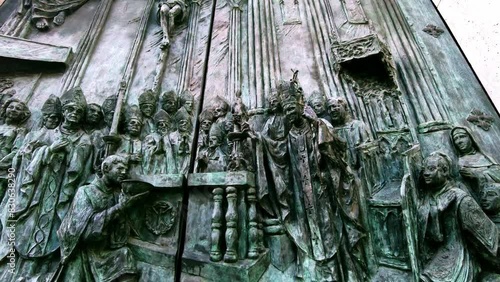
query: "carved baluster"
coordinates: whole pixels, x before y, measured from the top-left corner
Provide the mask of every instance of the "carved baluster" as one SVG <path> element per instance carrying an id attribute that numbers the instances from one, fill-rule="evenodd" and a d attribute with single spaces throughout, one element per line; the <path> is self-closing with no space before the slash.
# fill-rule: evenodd
<path id="1" fill-rule="evenodd" d="M 237 222 L 238 218 L 237 207 L 237 191 L 236 187 L 230 186 L 226 188 L 226 196 L 228 205 L 225 218 L 226 220 L 226 233 L 225 231 L 226 249 L 224 260 L 227 262 L 233 262 L 237 261 L 237 245 L 238 237 Z"/>
<path id="2" fill-rule="evenodd" d="M 222 210 L 223 188 L 215 188 L 213 191 L 213 196 L 214 204 L 212 216 L 212 221 L 211 226 L 212 230 L 211 235 L 211 245 L 210 260 L 214 261 L 218 261 L 222 260 L 222 256 L 220 244 L 221 237 L 222 217 Z"/>
<path id="3" fill-rule="evenodd" d="M 261 216 L 259 214 L 258 216 L 258 231 L 257 246 L 260 253 L 264 252 L 265 251 L 264 238 L 264 229 Z"/>
<path id="4" fill-rule="evenodd" d="M 259 247 L 258 242 L 259 236 L 258 221 L 258 217 L 256 205 L 256 188 L 251 187 L 247 190 L 248 208 L 248 213 L 249 229 L 248 238 L 249 242 L 248 257 L 252 259 L 258 258 L 259 254 Z"/>

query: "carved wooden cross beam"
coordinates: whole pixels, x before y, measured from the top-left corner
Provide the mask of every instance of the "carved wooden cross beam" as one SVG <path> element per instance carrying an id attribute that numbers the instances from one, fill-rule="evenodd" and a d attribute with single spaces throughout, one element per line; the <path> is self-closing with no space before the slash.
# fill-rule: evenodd
<path id="1" fill-rule="evenodd" d="M 0 36 L 0 73 L 6 73 L 19 71 L 34 72 L 60 72 L 64 71 L 74 55 L 70 47 L 58 46 L 35 42 L 19 38 L 1 35 Z"/>

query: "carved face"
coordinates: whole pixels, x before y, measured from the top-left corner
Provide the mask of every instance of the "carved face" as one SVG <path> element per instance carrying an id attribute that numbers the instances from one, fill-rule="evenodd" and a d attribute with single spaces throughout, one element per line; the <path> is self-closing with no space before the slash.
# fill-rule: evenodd
<path id="1" fill-rule="evenodd" d="M 194 110 L 193 109 L 194 104 L 192 100 L 186 100 L 184 104 L 184 107 L 188 113 L 190 113 Z"/>
<path id="2" fill-rule="evenodd" d="M 24 115 L 24 107 L 21 103 L 13 101 L 9 105 L 6 109 L 6 118 L 11 120 L 14 121 L 18 121 L 22 119 Z"/>
<path id="3" fill-rule="evenodd" d="M 106 124 L 106 125 L 111 126 L 111 125 L 113 121 L 114 113 L 115 113 L 113 109 L 112 111 L 105 111 L 103 112 L 104 116 L 104 120 Z"/>
<path id="4" fill-rule="evenodd" d="M 224 130 L 228 132 L 232 131 L 234 127 L 234 120 L 229 119 L 227 120 L 226 121 L 224 125 Z"/>
<path id="5" fill-rule="evenodd" d="M 330 116 L 331 117 L 333 121 L 340 122 L 344 120 L 346 115 L 346 111 L 345 106 L 338 102 L 334 102 L 329 106 L 329 110 Z"/>
<path id="6" fill-rule="evenodd" d="M 175 113 L 177 110 L 177 104 L 175 99 L 169 98 L 170 99 L 165 99 L 162 106 L 163 110 L 170 114 L 175 114 Z"/>
<path id="7" fill-rule="evenodd" d="M 269 111 L 272 113 L 277 112 L 279 108 L 279 100 L 277 96 L 274 96 L 269 99 Z"/>
<path id="8" fill-rule="evenodd" d="M 202 120 L 200 125 L 201 129 L 205 132 L 208 132 L 209 131 L 212 124 L 212 121 L 208 119 L 203 119 L 205 120 Z"/>
<path id="9" fill-rule="evenodd" d="M 167 134 L 170 126 L 170 124 L 168 120 L 159 120 L 156 124 L 157 129 L 160 134 L 163 135 Z"/>
<path id="10" fill-rule="evenodd" d="M 101 121 L 103 117 L 103 115 L 100 107 L 96 105 L 89 105 L 87 109 L 87 114 L 86 121 L 91 124 L 99 124 Z"/>
<path id="11" fill-rule="evenodd" d="M 292 124 L 296 123 L 300 121 L 302 115 L 301 108 L 297 103 L 289 103 L 291 104 L 287 104 L 284 108 L 285 115 L 288 121 Z"/>
<path id="12" fill-rule="evenodd" d="M 457 130 L 453 135 L 453 141 L 456 147 L 461 153 L 465 153 L 469 152 L 472 148 L 472 142 L 470 137 L 468 133 L 462 130 Z"/>
<path id="13" fill-rule="evenodd" d="M 64 120 L 73 123 L 80 123 L 84 117 L 85 113 L 85 112 L 84 108 L 79 106 L 74 103 L 69 103 L 71 104 L 66 105 L 63 110 Z"/>
<path id="14" fill-rule="evenodd" d="M 425 183 L 429 185 L 431 187 L 439 187 L 443 185 L 446 181 L 447 179 L 447 174 L 443 169 L 443 168 L 439 166 L 439 157 L 429 157 L 426 161 L 424 167 L 423 176 Z"/>
<path id="15" fill-rule="evenodd" d="M 481 193 L 480 198 L 480 204 L 483 210 L 487 212 L 492 213 L 500 212 L 500 187 L 495 185 L 486 185 Z"/>
<path id="16" fill-rule="evenodd" d="M 214 135 L 210 135 L 209 140 L 209 147 L 211 148 L 215 148 L 221 145 L 222 144 L 221 140 L 222 139 L 218 137 L 220 136 Z"/>
<path id="17" fill-rule="evenodd" d="M 128 165 L 122 162 L 118 162 L 113 164 L 109 167 L 108 172 L 104 172 L 105 175 L 112 183 L 117 184 L 128 178 Z"/>
<path id="18" fill-rule="evenodd" d="M 48 129 L 53 129 L 57 127 L 60 123 L 61 121 L 61 117 L 59 114 L 53 113 L 44 113 L 43 116 L 44 126 Z"/>
<path id="19" fill-rule="evenodd" d="M 214 111 L 214 115 L 216 119 L 222 117 L 224 117 L 227 113 L 227 111 L 224 106 L 220 103 L 216 105 L 213 111 Z"/>
<path id="20" fill-rule="evenodd" d="M 323 115 L 325 112 L 325 106 L 324 101 L 320 100 L 321 99 L 316 99 L 311 102 L 311 106 L 316 114 L 319 116 Z"/>
<path id="21" fill-rule="evenodd" d="M 127 132 L 132 136 L 136 136 L 140 135 L 142 128 L 142 121 L 136 118 L 132 118 L 128 121 L 127 126 Z"/>
<path id="22" fill-rule="evenodd" d="M 180 119 L 178 123 L 178 129 L 180 132 L 187 133 L 190 131 L 189 121 L 185 119 Z"/>
<path id="23" fill-rule="evenodd" d="M 155 108 L 156 107 L 152 104 L 145 103 L 140 105 L 140 109 L 144 117 L 151 118 L 154 113 Z"/>

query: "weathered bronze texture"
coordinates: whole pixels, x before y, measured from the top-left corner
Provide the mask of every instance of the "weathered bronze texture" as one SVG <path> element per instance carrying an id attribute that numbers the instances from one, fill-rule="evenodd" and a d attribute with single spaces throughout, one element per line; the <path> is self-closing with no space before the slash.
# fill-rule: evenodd
<path id="1" fill-rule="evenodd" d="M 76 0 L 7 0 L 1 8 L 0 34 L 0 281 L 416 281 L 500 281 L 500 211 L 499 116 L 429 0 Z"/>

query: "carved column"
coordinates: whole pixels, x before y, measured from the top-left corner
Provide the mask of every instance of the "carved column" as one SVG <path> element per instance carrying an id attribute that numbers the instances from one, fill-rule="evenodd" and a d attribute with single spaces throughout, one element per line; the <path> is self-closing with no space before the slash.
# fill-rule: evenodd
<path id="1" fill-rule="evenodd" d="M 232 98 L 236 91 L 240 90 L 241 86 L 241 24 L 241 9 L 239 0 L 233 0 L 228 2 L 231 6 L 229 28 L 229 33 L 228 37 L 229 43 L 228 57 L 229 59 L 227 75 L 227 88 L 226 93 L 230 99 L 230 103 L 233 103 Z"/>
<path id="2" fill-rule="evenodd" d="M 184 54 L 182 57 L 181 69 L 177 85 L 177 93 L 181 93 L 189 88 L 190 81 L 193 74 L 194 62 L 193 64 L 194 52 L 196 48 L 196 43 L 198 32 L 201 0 L 197 1 L 191 1 L 187 35 L 184 47 Z"/>
<path id="3" fill-rule="evenodd" d="M 334 76 L 333 67 L 334 63 L 328 52 L 330 44 L 328 39 L 330 38 L 328 25 L 330 23 L 321 10 L 324 8 L 324 2 L 315 0 L 305 0 L 304 3 L 306 14 L 306 21 L 310 32 L 312 44 L 312 50 L 315 56 L 323 89 L 327 97 L 338 96 L 333 93 L 343 92 L 337 86 Z"/>
<path id="4" fill-rule="evenodd" d="M 427 64 L 422 50 L 418 45 L 410 25 L 404 15 L 397 1 L 387 0 L 373 2 L 375 6 L 382 24 L 386 32 L 387 39 L 394 56 L 400 83 L 400 88 L 404 95 L 409 101 L 411 111 L 415 119 L 418 132 L 418 136 L 424 154 L 437 150 L 448 150 L 445 148 L 452 148 L 448 138 L 449 120 L 449 112 L 443 102 L 443 97 L 441 94 L 444 90 L 437 82 L 430 70 L 430 66 Z"/>
<path id="5" fill-rule="evenodd" d="M 221 188 L 216 188 L 212 191 L 213 195 L 214 205 L 212 215 L 211 230 L 211 243 L 210 260 L 214 261 L 218 261 L 222 260 L 221 245 L 221 237 L 222 219 L 223 209 L 222 211 L 223 189 Z"/>
<path id="6" fill-rule="evenodd" d="M 248 258 L 258 258 L 259 254 L 259 234 L 260 232 L 258 227 L 259 223 L 257 209 L 256 204 L 257 200 L 256 195 L 256 190 L 253 186 L 247 189 L 248 210 L 249 230 L 248 235 L 249 243 Z"/>
<path id="7" fill-rule="evenodd" d="M 226 246 L 226 251 L 224 257 L 224 261 L 229 262 L 234 262 L 238 260 L 237 244 L 238 240 L 238 231 L 237 227 L 238 223 L 237 198 L 237 191 L 236 187 L 232 186 L 228 186 L 226 189 L 227 209 L 225 217 L 226 221 L 226 230 L 225 234 Z"/>
<path id="8" fill-rule="evenodd" d="M 429 68 L 424 59 L 422 52 L 416 43 L 408 23 L 404 17 L 396 1 L 388 0 L 374 2 L 378 8 L 379 14 L 387 31 L 388 42 L 394 54 L 398 68 L 398 74 L 406 83 L 401 85 L 414 106 L 414 113 L 419 124 L 431 121 L 448 121 L 448 112 L 440 100 L 442 99 L 441 92 L 430 72 Z M 402 60 L 396 60 L 399 56 Z"/>
<path id="9" fill-rule="evenodd" d="M 266 99 L 269 95 L 272 88 L 276 87 L 276 82 L 281 78 L 280 57 L 278 50 L 278 43 L 275 24 L 275 17 L 271 0 L 249 0 L 248 5 L 248 65 L 250 109 L 263 109 Z"/>

